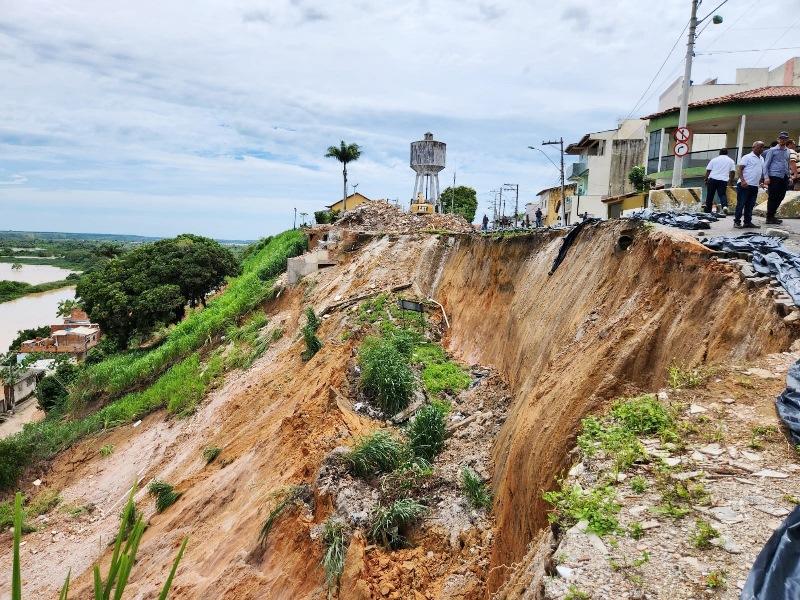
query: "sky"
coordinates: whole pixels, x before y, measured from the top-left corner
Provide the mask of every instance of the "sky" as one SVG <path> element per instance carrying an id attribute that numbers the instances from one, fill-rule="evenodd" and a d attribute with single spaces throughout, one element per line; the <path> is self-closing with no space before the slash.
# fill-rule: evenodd
<path id="1" fill-rule="evenodd" d="M 340 163 L 324 156 L 327 147 L 342 140 L 362 146 L 362 158 L 349 166 L 350 180 L 367 197 L 396 199 L 407 206 L 415 179 L 408 165 L 409 144 L 429 131 L 447 144 L 447 167 L 441 174 L 441 188 L 455 181 L 478 190 L 479 219 L 502 184 L 519 184 L 521 206 L 539 191 L 558 182 L 558 171 L 541 153 L 527 148 L 563 136 L 567 144 L 590 132 L 614 128 L 622 117 L 642 117 L 655 109 L 659 93 L 682 72 L 683 37 L 650 90 L 641 97 L 689 18 L 690 0 L 617 0 L 613 3 L 579 0 L 437 0 L 324 2 L 313 0 L 139 0 L 131 2 L 84 0 L 0 0 L 0 229 L 117 233 L 165 236 L 188 232 L 229 239 L 253 239 L 292 227 L 293 211 L 311 213 L 342 198 Z M 797 0 L 729 0 L 719 11 L 725 22 L 710 26 L 699 36 L 693 81 L 719 76 L 721 82 L 733 81 L 736 66 L 777 66 L 800 50 L 768 50 L 799 45 L 800 13 Z M 720 3 L 704 1 L 701 17 Z M 703 53 L 749 49 L 760 52 Z"/>

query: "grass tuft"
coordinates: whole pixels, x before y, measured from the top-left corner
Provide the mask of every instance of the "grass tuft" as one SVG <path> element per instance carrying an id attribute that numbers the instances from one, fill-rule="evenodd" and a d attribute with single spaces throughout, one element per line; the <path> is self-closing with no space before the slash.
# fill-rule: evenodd
<path id="1" fill-rule="evenodd" d="M 389 549 L 397 549 L 407 545 L 407 541 L 404 535 L 404 531 L 422 517 L 426 509 L 423 505 L 412 499 L 400 499 L 387 506 L 379 506 L 373 513 L 369 530 L 369 537 L 373 542 L 378 543 Z"/>
<path id="2" fill-rule="evenodd" d="M 112 455 L 114 451 L 114 445 L 112 444 L 108 444 L 104 445 L 100 448 L 99 453 L 102 457 L 108 457 Z"/>
<path id="3" fill-rule="evenodd" d="M 216 446 L 212 445 L 204 448 L 203 453 L 203 457 L 208 465 L 215 460 L 219 456 L 222 451 L 222 449 Z"/>
<path id="4" fill-rule="evenodd" d="M 477 509 L 489 509 L 492 505 L 492 496 L 486 485 L 478 475 L 473 470 L 466 466 L 464 466 L 461 471 L 460 476 L 462 489 L 471 506 Z"/>
<path id="5" fill-rule="evenodd" d="M 675 389 L 680 389 L 695 388 L 701 386 L 706 380 L 710 374 L 707 369 L 700 367 L 685 367 L 674 363 L 668 367 L 668 383 L 670 388 Z"/>
<path id="6" fill-rule="evenodd" d="M 417 456 L 431 461 L 444 449 L 446 434 L 446 415 L 449 408 L 440 402 L 434 402 L 419 409 L 410 423 L 406 432 L 411 450 Z"/>
<path id="7" fill-rule="evenodd" d="M 174 487 L 170 484 L 159 480 L 153 480 L 148 487 L 148 493 L 156 498 L 156 510 L 159 514 L 164 511 L 170 506 L 175 503 L 182 494 L 174 491 Z"/>
<path id="8" fill-rule="evenodd" d="M 365 477 L 381 473 L 387 473 L 393 471 L 403 462 L 408 452 L 407 448 L 396 438 L 386 430 L 379 430 L 359 439 L 346 456 L 345 460 L 354 474 Z"/>
<path id="9" fill-rule="evenodd" d="M 621 508 L 616 501 L 616 492 L 610 485 L 589 490 L 583 490 L 579 484 L 568 485 L 564 482 L 560 490 L 555 490 L 543 493 L 543 498 L 554 507 L 548 516 L 550 523 L 557 523 L 563 528 L 567 528 L 582 520 L 587 520 L 589 530 L 601 536 L 617 532 L 620 528 L 617 516 Z"/>
<path id="10" fill-rule="evenodd" d="M 258 541 L 261 548 L 265 548 L 269 534 L 277 521 L 282 515 L 286 509 L 292 506 L 309 494 L 309 488 L 305 485 L 296 485 L 278 490 L 272 495 L 276 502 L 275 506 L 269 512 L 263 524 L 259 534 Z"/>
<path id="11" fill-rule="evenodd" d="M 710 589 L 715 589 L 724 588 L 727 583 L 727 571 L 718 569 L 710 572 L 706 577 L 706 587 Z"/>
<path id="12" fill-rule="evenodd" d="M 326 576 L 326 581 L 328 589 L 333 589 L 338 587 L 340 578 L 343 571 L 346 549 L 347 536 L 345 524 L 339 521 L 329 518 L 324 524 L 322 536 L 322 540 L 325 550 L 323 556 L 322 563 Z"/>
<path id="13" fill-rule="evenodd" d="M 707 549 L 711 547 L 711 541 L 719 536 L 719 532 L 711 526 L 709 522 L 698 518 L 695 522 L 695 532 L 691 535 L 691 540 L 694 546 L 700 549 Z"/>
<path id="14" fill-rule="evenodd" d="M 322 343 L 319 339 L 316 334 L 321 324 L 321 322 L 314 312 L 313 308 L 309 307 L 305 311 L 307 323 L 300 329 L 305 343 L 306 348 L 301 354 L 302 361 L 309 361 L 322 347 Z"/>
<path id="15" fill-rule="evenodd" d="M 423 385 L 428 393 L 433 396 L 440 396 L 443 392 L 456 393 L 467 388 L 471 381 L 469 374 L 456 363 L 448 360 L 441 346 L 434 344 L 422 344 L 415 349 L 412 355 L 413 362 L 423 364 L 422 377 Z"/>
<path id="16" fill-rule="evenodd" d="M 387 415 L 393 415 L 407 407 L 414 389 L 414 376 L 409 366 L 407 358 L 396 348 L 391 339 L 370 337 L 365 340 L 360 349 L 358 361 L 361 369 L 361 386 L 368 397 Z"/>

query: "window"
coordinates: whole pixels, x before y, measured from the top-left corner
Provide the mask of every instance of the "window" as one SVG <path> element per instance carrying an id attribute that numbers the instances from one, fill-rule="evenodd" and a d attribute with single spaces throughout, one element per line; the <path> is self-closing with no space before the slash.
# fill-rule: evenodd
<path id="1" fill-rule="evenodd" d="M 648 159 L 656 159 L 659 157 L 661 145 L 661 130 L 657 130 L 650 133 L 649 139 L 648 152 Z"/>

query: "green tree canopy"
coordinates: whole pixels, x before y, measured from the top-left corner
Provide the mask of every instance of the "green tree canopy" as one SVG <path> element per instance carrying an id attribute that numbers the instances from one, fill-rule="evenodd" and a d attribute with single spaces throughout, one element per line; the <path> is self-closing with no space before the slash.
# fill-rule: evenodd
<path id="1" fill-rule="evenodd" d="M 441 194 L 440 199 L 445 213 L 453 213 L 458 214 L 465 218 L 470 224 L 473 221 L 477 207 L 477 194 L 475 189 L 465 186 L 458 186 L 454 188 L 448 186 Z"/>
<path id="2" fill-rule="evenodd" d="M 109 260 L 104 266 L 82 277 L 77 286 L 76 293 L 92 321 L 99 323 L 105 333 L 121 345 L 126 345 L 133 335 L 147 335 L 159 326 L 176 322 L 182 319 L 187 302 L 190 306 L 204 305 L 207 294 L 221 285 L 226 277 L 239 274 L 239 265 L 232 253 L 214 240 L 190 234 L 184 234 L 177 237 L 142 245 L 123 255 Z"/>

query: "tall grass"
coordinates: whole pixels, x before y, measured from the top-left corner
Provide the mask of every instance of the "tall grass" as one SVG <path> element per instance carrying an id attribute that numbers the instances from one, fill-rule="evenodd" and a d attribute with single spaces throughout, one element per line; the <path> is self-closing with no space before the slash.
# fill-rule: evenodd
<path id="1" fill-rule="evenodd" d="M 210 301 L 205 309 L 192 313 L 172 330 L 164 343 L 157 348 L 144 353 L 136 351 L 112 357 L 87 369 L 76 381 L 70 399 L 73 405 L 94 399 L 102 394 L 114 398 L 133 388 L 153 380 L 170 365 L 212 341 L 214 337 L 234 325 L 237 318 L 250 311 L 270 296 L 272 289 L 271 280 L 284 269 L 288 258 L 303 253 L 307 244 L 305 236 L 301 231 L 290 230 L 273 237 L 270 242 L 259 251 L 245 259 L 242 266 L 242 275 L 232 279 L 224 293 Z M 269 267 L 270 278 L 265 282 L 259 275 L 265 266 Z M 276 265 L 283 268 L 276 271 Z"/>
<path id="2" fill-rule="evenodd" d="M 446 435 L 446 421 L 447 407 L 440 402 L 435 402 L 419 409 L 416 413 L 414 418 L 409 425 L 406 432 L 409 439 L 409 445 L 416 456 L 432 461 L 444 448 Z"/>
<path id="3" fill-rule="evenodd" d="M 407 450 L 404 444 L 386 430 L 377 430 L 370 435 L 360 438 L 349 452 L 344 457 L 345 461 L 354 474 L 365 477 L 384 472 L 391 472 L 401 464 L 406 456 Z"/>
<path id="4" fill-rule="evenodd" d="M 338 586 L 341 575 L 343 571 L 346 549 L 347 534 L 344 523 L 330 518 L 325 522 L 323 530 L 322 539 L 325 550 L 322 561 L 322 563 L 326 576 L 326 581 L 328 589 L 332 589 Z"/>
<path id="5" fill-rule="evenodd" d="M 360 348 L 358 360 L 361 370 L 361 384 L 368 397 L 387 415 L 391 416 L 407 407 L 414 389 L 415 382 L 407 357 L 403 355 L 389 338 L 372 338 L 367 338 Z"/>
<path id="6" fill-rule="evenodd" d="M 242 275 L 232 281 L 224 293 L 209 303 L 207 308 L 190 316 L 174 328 L 162 346 L 145 354 L 140 352 L 111 358 L 87 369 L 72 396 L 88 393 L 92 395 L 107 386 L 107 391 L 118 399 L 82 419 L 66 420 L 57 415 L 51 416 L 40 422 L 27 424 L 21 432 L 0 440 L 0 488 L 8 488 L 14 485 L 25 468 L 34 461 L 48 458 L 85 436 L 107 428 L 136 420 L 165 405 L 175 414 L 182 415 L 192 412 L 212 381 L 222 370 L 222 359 L 214 354 L 203 364 L 198 349 L 211 340 L 212 336 L 223 331 L 268 296 L 272 287 L 258 279 L 257 271 L 263 262 L 301 250 L 305 243 L 303 233 L 290 231 L 275 237 L 272 241 L 245 261 Z M 141 387 L 154 380 L 153 384 L 140 391 L 132 391 L 119 398 L 120 392 L 133 387 Z"/>

